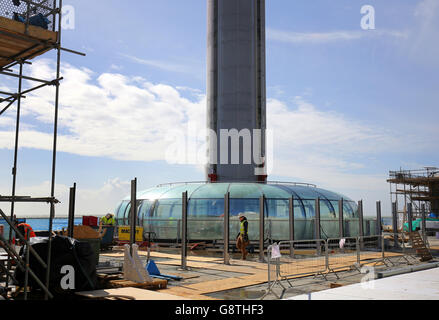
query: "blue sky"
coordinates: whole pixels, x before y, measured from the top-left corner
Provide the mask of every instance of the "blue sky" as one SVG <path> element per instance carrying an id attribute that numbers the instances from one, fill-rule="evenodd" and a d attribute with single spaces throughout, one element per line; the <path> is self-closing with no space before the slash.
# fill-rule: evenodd
<path id="1" fill-rule="evenodd" d="M 328 0 L 301 1 L 271 0 L 267 2 L 267 67 L 268 125 L 274 132 L 274 159 L 271 180 L 309 182 L 343 194 L 355 200 L 365 200 L 366 214 L 374 214 L 375 200 L 383 201 L 385 215 L 390 207 L 389 187 L 386 182 L 388 171 L 401 168 L 416 169 L 425 166 L 439 166 L 438 136 L 439 60 L 439 4 L 434 0 L 390 0 L 386 1 Z M 129 193 L 129 181 L 137 176 L 139 189 L 145 189 L 160 183 L 204 180 L 204 173 L 200 166 L 169 164 L 165 154 L 174 130 L 184 131 L 189 122 L 204 125 L 206 83 L 206 0 L 132 1 L 135 5 L 126 8 L 126 2 L 113 0 L 64 1 L 75 9 L 75 29 L 63 31 L 63 46 L 88 53 L 86 58 L 63 53 L 63 74 L 65 78 L 61 91 L 60 134 L 57 174 L 57 196 L 63 203 L 56 212 L 64 216 L 67 212 L 68 187 L 78 182 L 78 214 L 103 214 L 114 209 L 118 201 Z M 25 99 L 19 159 L 18 189 L 20 194 L 45 195 L 49 193 L 50 166 L 51 88 Z M 0 194 L 10 194 L 14 107 L 0 121 Z M 54 66 L 51 53 L 35 60 L 28 72 L 53 77 Z M 362 5 L 372 5 L 375 9 L 375 30 L 361 30 Z M 18 214 L 46 214 L 46 208 L 18 206 Z M 0 78 L 0 86 L 12 88 L 13 84 Z"/>

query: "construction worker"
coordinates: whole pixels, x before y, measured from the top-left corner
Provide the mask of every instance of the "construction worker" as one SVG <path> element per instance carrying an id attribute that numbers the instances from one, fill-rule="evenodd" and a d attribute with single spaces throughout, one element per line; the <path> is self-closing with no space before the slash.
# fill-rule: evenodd
<path id="1" fill-rule="evenodd" d="M 36 237 L 36 235 L 30 225 L 26 223 L 21 223 L 15 222 L 15 226 L 18 230 L 24 237 L 26 241 L 29 241 L 31 237 L 32 238 Z M 23 245 L 24 244 L 20 239 L 17 241 L 19 245 Z M 12 240 L 12 244 L 16 244 L 16 240 L 15 236 Z"/>
<path id="2" fill-rule="evenodd" d="M 242 260 L 246 260 L 247 255 L 248 253 L 246 249 L 246 248 L 249 244 L 248 229 L 248 223 L 247 219 L 244 214 L 240 213 L 238 217 L 239 217 L 240 223 L 240 231 L 236 239 L 237 240 L 236 245 L 236 246 L 241 252 L 242 256 Z"/>
<path id="3" fill-rule="evenodd" d="M 116 222 L 114 218 L 114 215 L 110 213 L 107 214 L 107 215 L 101 218 L 101 224 L 107 226 L 115 226 L 116 224 Z"/>

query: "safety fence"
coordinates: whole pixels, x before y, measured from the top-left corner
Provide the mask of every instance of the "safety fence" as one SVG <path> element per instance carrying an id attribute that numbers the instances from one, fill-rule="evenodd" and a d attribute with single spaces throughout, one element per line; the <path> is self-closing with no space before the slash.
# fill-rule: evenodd
<path id="1" fill-rule="evenodd" d="M 412 264 L 415 260 L 419 262 L 416 249 L 413 248 L 407 235 L 403 233 L 393 234 L 382 234 L 384 235 L 338 238 L 320 239 L 296 241 L 283 241 L 269 246 L 267 251 L 268 273 L 268 288 L 263 298 L 270 293 L 280 298 L 273 289 L 278 284 L 285 292 L 286 288 L 281 281 L 286 281 L 292 287 L 291 279 L 309 276 L 322 276 L 326 281 L 329 274 L 333 274 L 339 279 L 337 272 L 355 270 L 361 273 L 363 267 L 367 265 L 372 266 L 394 266 L 402 260 L 408 264 Z"/>

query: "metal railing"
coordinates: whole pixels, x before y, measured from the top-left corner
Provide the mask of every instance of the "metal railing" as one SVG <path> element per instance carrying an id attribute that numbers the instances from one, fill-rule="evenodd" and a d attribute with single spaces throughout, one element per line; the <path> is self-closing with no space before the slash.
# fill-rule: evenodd
<path id="1" fill-rule="evenodd" d="M 391 260 L 389 256 L 385 256 L 385 261 L 393 265 L 399 264 L 402 260 L 406 263 L 410 265 L 414 263 L 414 262 L 418 260 L 417 251 L 412 247 L 409 236 L 405 233 L 384 233 L 383 236 L 384 240 L 382 245 L 387 249 L 392 249 L 392 253 L 393 252 L 401 253 L 392 259 Z M 429 248 L 429 244 L 428 241 L 425 243 L 427 248 Z"/>
<path id="2" fill-rule="evenodd" d="M 335 274 L 338 279 L 337 270 L 343 270 L 347 268 L 352 269 L 354 266 L 357 270 L 359 263 L 359 253 L 358 255 L 359 248 L 358 237 L 349 237 L 347 238 L 335 238 L 327 239 L 326 244 L 326 253 L 328 258 L 327 271 Z"/>
<path id="3" fill-rule="evenodd" d="M 286 290 L 281 281 L 285 281 L 292 287 L 291 279 L 308 276 L 322 276 L 327 280 L 328 273 L 333 273 L 339 279 L 337 272 L 355 270 L 361 273 L 364 266 L 373 264 L 374 266 L 381 265 L 387 266 L 396 264 L 402 259 L 409 264 L 414 263 L 409 259 L 419 260 L 416 253 L 416 249 L 412 247 L 406 234 L 393 234 L 384 234 L 382 235 L 342 238 L 319 239 L 298 241 L 287 241 L 276 243 L 270 246 L 267 251 L 268 275 L 268 287 L 262 299 L 271 293 L 280 299 Z M 276 285 L 282 287 L 282 292 L 280 296 L 273 290 Z M 389 236 L 395 237 L 394 245 L 390 247 L 388 239 Z"/>
<path id="4" fill-rule="evenodd" d="M 53 1 L 45 0 L 2 0 L 0 3 L 0 16 L 24 23 L 28 26 L 29 25 L 36 25 L 41 26 L 45 24 L 49 27 L 53 23 L 54 19 L 54 15 L 56 14 L 58 8 L 53 5 Z"/>

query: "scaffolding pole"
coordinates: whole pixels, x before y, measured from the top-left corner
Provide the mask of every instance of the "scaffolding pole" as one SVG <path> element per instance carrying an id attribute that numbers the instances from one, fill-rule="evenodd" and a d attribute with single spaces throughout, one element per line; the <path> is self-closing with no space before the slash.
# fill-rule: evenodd
<path id="1" fill-rule="evenodd" d="M 8 112 L 15 103 L 17 107 L 12 174 L 11 196 L 0 196 L 0 202 L 10 202 L 10 218 L 0 212 L 10 227 L 9 236 L 4 246 L 9 258 L 17 262 L 17 266 L 24 268 L 27 282 L 29 274 L 38 283 L 43 290 L 45 299 L 53 298 L 49 286 L 51 259 L 53 219 L 55 218 L 55 204 L 60 203 L 55 197 L 57 144 L 60 96 L 61 66 L 61 52 L 63 51 L 84 56 L 84 53 L 61 47 L 63 0 L 21 0 L 25 4 L 19 8 L 11 8 L 12 3 L 1 2 L 0 6 L 5 13 L 19 11 L 15 14 L 24 17 L 24 31 L 18 31 L 23 29 L 21 22 L 14 22 L 8 23 L 11 29 L 4 28 L 0 29 L 0 40 L 4 40 L 1 44 L 8 54 L 0 54 L 0 75 L 18 79 L 18 89 L 17 93 L 1 91 L 0 95 L 5 96 L 0 99 L 0 105 L 5 104 L 7 105 L 0 107 L 0 117 Z M 22 99 L 25 99 L 27 94 L 31 93 L 46 86 L 55 86 L 53 137 L 50 197 L 35 198 L 28 196 L 17 196 L 17 183 L 20 137 L 20 128 L 22 108 Z M 30 244 L 18 231 L 15 226 L 16 202 L 37 203 L 48 203 L 50 207 L 47 261 L 43 261 Z M 29 60 L 54 49 L 56 50 L 56 75 L 53 80 L 39 79 L 38 75 L 32 77 L 25 75 L 24 66 L 32 64 Z M 30 12 L 34 13 L 38 12 L 52 19 L 52 30 L 45 31 L 41 28 L 30 25 Z M 33 254 L 46 270 L 45 284 L 33 273 L 28 264 L 29 254 Z M 15 253 L 9 245 L 13 231 L 26 245 L 25 262 Z M 6 274 L 6 299 L 8 290 L 9 279 L 12 278 L 11 268 L 9 264 Z M 23 80 L 40 84 L 24 91 Z M 22 47 L 14 52 L 9 54 L 14 48 L 8 44 L 16 42 L 21 42 Z M 50 34 L 51 31 L 57 37 L 39 38 L 33 34 Z M 26 301 L 30 295 L 26 287 L 24 297 Z M 18 66 L 18 73 L 11 68 Z M 13 19 L 9 15 L 2 18 Z"/>

